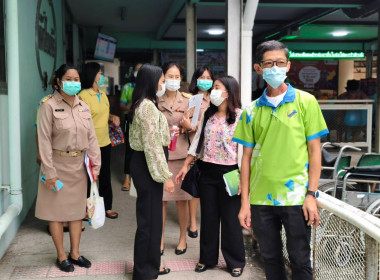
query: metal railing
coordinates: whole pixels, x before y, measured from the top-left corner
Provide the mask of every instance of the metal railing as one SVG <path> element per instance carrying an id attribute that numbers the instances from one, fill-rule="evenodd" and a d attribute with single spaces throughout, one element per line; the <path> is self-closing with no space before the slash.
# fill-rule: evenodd
<path id="1" fill-rule="evenodd" d="M 380 219 L 373 216 L 332 197 L 324 193 L 320 193 L 318 200 L 318 205 L 320 209 L 321 222 L 318 228 L 312 231 L 311 246 L 311 260 L 313 268 L 314 280 L 375 280 L 380 279 Z M 288 254 L 284 244 L 283 251 L 285 260 L 289 264 Z M 282 233 L 283 243 L 286 244 L 286 237 L 283 229 Z"/>

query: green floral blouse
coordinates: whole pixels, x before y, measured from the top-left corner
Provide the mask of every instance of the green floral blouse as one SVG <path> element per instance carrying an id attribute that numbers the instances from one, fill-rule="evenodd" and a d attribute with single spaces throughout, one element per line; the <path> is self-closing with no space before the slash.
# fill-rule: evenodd
<path id="1" fill-rule="evenodd" d="M 164 115 L 158 110 L 153 102 L 145 98 L 136 109 L 133 121 L 130 127 L 129 136 L 130 145 L 133 150 L 144 151 L 149 171 L 154 181 L 162 183 L 166 181 L 172 177 L 172 174 L 169 170 L 165 156 L 163 146 L 168 146 L 170 143 L 170 135 L 167 121 Z"/>

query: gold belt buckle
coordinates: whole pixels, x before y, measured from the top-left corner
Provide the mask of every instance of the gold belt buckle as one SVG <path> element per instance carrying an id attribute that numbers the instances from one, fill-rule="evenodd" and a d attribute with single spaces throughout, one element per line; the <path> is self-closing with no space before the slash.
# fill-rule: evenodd
<path id="1" fill-rule="evenodd" d="M 77 157 L 79 154 L 79 152 L 72 152 L 72 156 L 75 157 Z"/>

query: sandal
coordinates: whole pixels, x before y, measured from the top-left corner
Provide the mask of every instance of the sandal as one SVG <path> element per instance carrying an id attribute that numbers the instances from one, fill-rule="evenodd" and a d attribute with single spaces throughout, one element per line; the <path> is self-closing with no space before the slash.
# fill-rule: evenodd
<path id="1" fill-rule="evenodd" d="M 115 219 L 118 218 L 118 213 L 112 210 L 107 210 L 106 213 L 106 217 L 111 219 Z"/>
<path id="2" fill-rule="evenodd" d="M 127 177 L 126 178 L 121 188 L 122 191 L 129 191 L 130 189 L 130 185 L 131 181 L 129 176 Z"/>

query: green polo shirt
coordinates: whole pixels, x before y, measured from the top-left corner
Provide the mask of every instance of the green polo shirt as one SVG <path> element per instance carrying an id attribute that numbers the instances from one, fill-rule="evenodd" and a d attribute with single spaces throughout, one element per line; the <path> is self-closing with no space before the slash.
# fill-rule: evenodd
<path id="1" fill-rule="evenodd" d="M 127 83 L 123 88 L 120 99 L 120 102 L 126 104 L 130 104 L 132 101 L 132 95 L 135 87 L 135 83 Z"/>
<path id="2" fill-rule="evenodd" d="M 313 95 L 294 88 L 288 84 L 288 89 L 281 103 L 276 107 L 267 101 L 265 90 L 262 96 L 246 107 L 241 116 L 232 140 L 247 147 L 253 147 L 253 151 L 251 163 L 250 186 L 250 204 L 255 205 L 290 206 L 303 204 L 308 186 L 308 152 L 307 141 L 326 136 L 329 132 L 318 103 Z"/>

